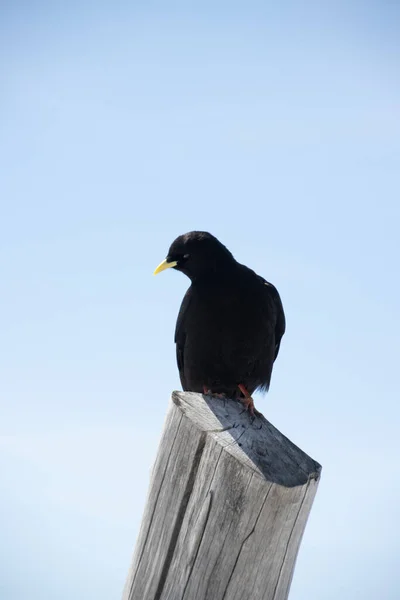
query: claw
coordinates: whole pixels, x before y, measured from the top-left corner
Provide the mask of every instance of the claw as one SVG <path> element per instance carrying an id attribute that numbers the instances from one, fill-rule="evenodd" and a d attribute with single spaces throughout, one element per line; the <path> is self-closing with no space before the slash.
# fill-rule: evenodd
<path id="1" fill-rule="evenodd" d="M 243 405 L 245 410 L 250 412 L 251 416 L 254 416 L 254 402 L 252 398 L 242 398 L 244 399 L 240 399 L 240 401 Z"/>
<path id="2" fill-rule="evenodd" d="M 240 401 L 243 405 L 245 410 L 249 412 L 252 417 L 261 415 L 261 413 L 255 409 L 254 402 L 253 398 L 251 396 L 244 385 L 239 383 L 238 387 L 240 390 L 244 397 L 245 398 L 239 398 Z"/>

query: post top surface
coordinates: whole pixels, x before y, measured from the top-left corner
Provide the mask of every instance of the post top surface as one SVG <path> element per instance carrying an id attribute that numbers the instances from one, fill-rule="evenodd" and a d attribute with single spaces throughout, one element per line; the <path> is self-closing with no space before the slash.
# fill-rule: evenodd
<path id="1" fill-rule="evenodd" d="M 172 401 L 193 423 L 223 446 L 225 450 L 231 454 L 250 469 L 257 475 L 271 482 L 287 487 L 292 487 L 305 484 L 311 479 L 318 479 L 321 472 L 321 465 L 310 457 L 279 431 L 261 415 L 253 418 L 246 412 L 238 401 L 221 399 L 192 392 L 182 392 L 174 391 L 172 395 Z"/>

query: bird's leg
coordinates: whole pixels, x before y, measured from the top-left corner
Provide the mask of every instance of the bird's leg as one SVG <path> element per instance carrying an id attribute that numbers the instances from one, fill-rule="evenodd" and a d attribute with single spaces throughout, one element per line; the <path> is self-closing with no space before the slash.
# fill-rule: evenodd
<path id="1" fill-rule="evenodd" d="M 246 411 L 247 410 L 248 410 L 251 416 L 260 415 L 261 413 L 255 409 L 254 403 L 253 399 L 243 384 L 239 384 L 238 387 L 242 394 L 243 394 L 244 398 L 239 398 L 240 402 L 244 405 Z"/>
<path id="2" fill-rule="evenodd" d="M 226 398 L 226 394 L 222 393 L 214 393 L 205 385 L 203 385 L 203 394 L 206 395 L 214 397 L 220 399 L 224 399 Z"/>

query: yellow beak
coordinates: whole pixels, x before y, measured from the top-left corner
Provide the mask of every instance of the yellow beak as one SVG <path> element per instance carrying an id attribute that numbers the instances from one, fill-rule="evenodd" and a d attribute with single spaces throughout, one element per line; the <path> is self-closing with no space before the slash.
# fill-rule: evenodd
<path id="1" fill-rule="evenodd" d="M 168 262 L 166 258 L 165 260 L 160 263 L 155 270 L 153 274 L 156 275 L 165 270 L 169 268 L 171 268 L 177 265 L 177 261 L 174 261 Z"/>

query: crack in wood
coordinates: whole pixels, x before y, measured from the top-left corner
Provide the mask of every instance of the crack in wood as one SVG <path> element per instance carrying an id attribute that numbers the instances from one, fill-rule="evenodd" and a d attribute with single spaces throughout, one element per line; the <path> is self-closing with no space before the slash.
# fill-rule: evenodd
<path id="1" fill-rule="evenodd" d="M 202 529 L 201 534 L 198 541 L 197 547 L 195 551 L 190 569 L 188 576 L 181 599 L 184 600 L 187 588 L 189 584 L 192 572 L 197 558 L 204 535 L 209 518 L 212 504 L 212 498 L 213 494 L 210 489 L 207 496 L 209 499 L 206 515 L 205 514 L 205 519 L 202 525 Z"/>
<path id="2" fill-rule="evenodd" d="M 237 426 L 234 424 L 219 429 L 215 429 L 205 430 L 206 433 L 221 433 L 235 428 Z"/>
<path id="3" fill-rule="evenodd" d="M 300 514 L 302 508 L 309 488 L 309 481 L 305 488 L 304 494 L 302 499 L 294 522 L 287 542 L 282 562 L 280 568 L 274 591 L 273 595 L 272 600 L 275 600 L 276 595 L 281 577 L 283 568 L 286 560 L 286 558 L 292 537 L 294 531 Z"/>
<path id="4" fill-rule="evenodd" d="M 206 441 L 206 435 L 203 433 L 200 437 L 191 468 L 184 493 L 178 510 L 176 519 L 160 577 L 156 592 L 154 596 L 154 600 L 160 600 L 166 580 L 175 549 L 185 513 L 192 493 L 199 465 L 204 449 Z"/>
<path id="5" fill-rule="evenodd" d="M 246 535 L 241 544 L 233 567 L 231 572 L 225 589 L 221 600 L 225 600 L 226 595 L 232 578 L 238 562 L 243 549 L 245 544 L 248 540 L 254 533 L 258 522 L 267 500 L 270 492 L 274 484 L 270 484 L 270 486 L 266 494 L 257 516 L 253 526 L 250 532 Z"/>
<path id="6" fill-rule="evenodd" d="M 130 586 L 129 597 L 130 599 L 131 594 L 142 559 L 147 545 L 148 539 L 153 521 L 156 511 L 158 501 L 167 472 L 171 456 L 178 434 L 183 418 L 183 414 L 182 414 L 178 423 L 177 428 L 173 441 L 171 445 L 166 464 L 157 493 L 152 513 L 149 522 L 141 553 L 138 560 L 135 573 Z"/>

